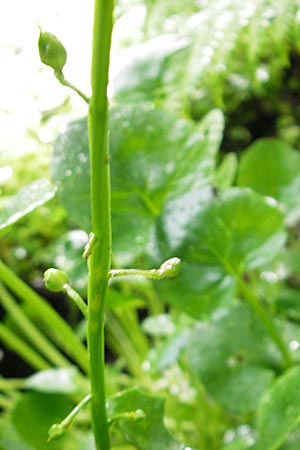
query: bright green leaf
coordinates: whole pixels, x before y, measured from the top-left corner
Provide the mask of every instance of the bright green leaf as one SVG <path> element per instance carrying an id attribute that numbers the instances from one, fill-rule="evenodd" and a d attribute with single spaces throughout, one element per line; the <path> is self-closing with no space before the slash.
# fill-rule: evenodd
<path id="1" fill-rule="evenodd" d="M 297 366 L 290 369 L 276 380 L 274 384 L 264 396 L 259 404 L 257 416 L 257 424 L 260 435 L 255 445 L 250 450 L 277 450 L 280 446 L 297 426 L 300 422 L 300 367 Z"/>
<path id="2" fill-rule="evenodd" d="M 31 446 L 30 446 L 24 442 L 18 434 L 15 428 L 8 418 L 5 420 L 1 420 L 0 425 L 0 450 L 36 450 Z"/>
<path id="3" fill-rule="evenodd" d="M 108 400 L 108 416 L 112 418 L 121 414 L 126 413 L 135 412 L 140 409 L 143 413 L 144 417 L 138 420 L 121 419 L 116 422 L 116 425 L 123 435 L 125 440 L 133 445 L 139 450 L 156 450 L 160 449 L 169 450 L 192 450 L 177 441 L 173 438 L 165 427 L 163 420 L 164 416 L 164 402 L 162 398 L 152 396 L 136 389 L 131 389 L 118 394 Z"/>
<path id="4" fill-rule="evenodd" d="M 187 41 L 183 39 L 180 40 L 170 35 L 164 36 L 162 35 L 157 37 L 130 49 L 130 53 L 128 56 L 129 62 L 123 66 L 122 70 L 118 73 L 113 81 L 115 95 L 118 99 L 123 100 L 128 98 L 132 99 L 144 99 L 148 101 L 152 98 L 163 93 L 162 89 L 165 77 L 168 77 L 170 83 L 170 75 L 172 70 L 174 73 L 174 65 L 171 61 L 175 61 L 176 55 L 181 51 L 187 48 Z M 168 71 L 169 65 L 171 70 Z"/>
<path id="5" fill-rule="evenodd" d="M 17 403 L 12 415 L 13 423 L 17 431 L 24 441 L 38 450 L 45 450 L 45 448 L 52 450 L 58 450 L 63 448 L 64 441 L 54 441 L 47 444 L 48 430 L 53 424 L 61 422 L 68 413 L 72 410 L 73 404 L 63 396 L 58 394 L 51 394 L 32 392 L 23 395 Z"/>
<path id="6" fill-rule="evenodd" d="M 214 183 L 217 189 L 223 190 L 228 188 L 232 186 L 235 179 L 238 165 L 237 155 L 233 152 L 225 155 L 221 163 L 218 167 L 215 176 Z"/>
<path id="7" fill-rule="evenodd" d="M 13 224 L 28 214 L 54 197 L 56 189 L 47 179 L 39 179 L 21 189 L 16 195 L 11 198 L 5 208 L 0 213 L 0 230 L 2 230 Z"/>
<path id="8" fill-rule="evenodd" d="M 165 111 L 159 110 L 147 105 L 140 105 L 139 108 L 128 106 L 114 108 L 110 113 L 112 203 L 113 245 L 117 260 L 125 264 L 140 254 L 157 252 L 157 247 L 167 245 L 173 247 L 183 240 L 186 226 L 211 197 L 211 184 L 213 177 L 216 153 L 222 136 L 223 120 L 222 114 L 217 110 L 210 113 L 197 127 L 185 120 L 179 119 Z M 88 143 L 86 119 L 71 124 L 65 133 L 58 138 L 53 151 L 53 176 L 58 188 L 58 195 L 71 216 L 83 230 L 89 231 L 90 227 Z"/>
<path id="9" fill-rule="evenodd" d="M 277 139 L 261 139 L 253 143 L 243 154 L 239 165 L 238 184 L 241 186 L 248 186 L 254 189 L 261 194 L 271 196 L 284 204 L 289 208 L 300 206 L 299 200 L 300 194 L 300 155 L 291 147 L 286 143 Z"/>
<path id="10" fill-rule="evenodd" d="M 245 271 L 255 269 L 272 262 L 284 245 L 286 237 L 283 224 L 283 216 L 277 207 L 269 203 L 266 199 L 250 190 L 234 188 L 223 192 L 216 198 L 188 224 L 186 231 L 186 238 L 181 246 L 174 249 L 175 254 L 184 262 L 180 276 L 174 281 L 176 288 L 167 280 L 156 284 L 164 299 L 180 310 L 188 313 L 197 318 L 201 317 L 227 305 L 234 297 L 236 285 L 236 277 L 242 275 Z"/>
<path id="11" fill-rule="evenodd" d="M 231 411 L 241 413 L 255 411 L 260 398 L 269 387 L 274 375 L 268 367 L 268 358 L 272 358 L 272 355 L 267 353 L 271 343 L 266 331 L 248 307 L 243 304 L 238 304 L 226 310 L 209 323 L 203 323 L 192 331 L 186 341 L 188 360 L 193 372 L 199 377 L 212 397 Z"/>

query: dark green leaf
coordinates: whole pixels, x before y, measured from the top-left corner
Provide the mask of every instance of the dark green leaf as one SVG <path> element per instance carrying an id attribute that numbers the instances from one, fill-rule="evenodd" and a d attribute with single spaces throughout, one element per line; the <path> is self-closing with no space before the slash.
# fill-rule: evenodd
<path id="1" fill-rule="evenodd" d="M 241 186 L 247 186 L 251 187 L 262 194 L 271 196 L 284 204 L 288 207 L 299 207 L 300 185 L 300 155 L 295 151 L 286 143 L 277 139 L 260 139 L 254 143 L 243 153 L 239 167 L 238 184 Z"/>
<path id="2" fill-rule="evenodd" d="M 30 446 L 24 442 L 18 434 L 15 428 L 9 419 L 4 420 L 0 421 L 0 450 L 36 450 L 31 446 Z"/>
<path id="3" fill-rule="evenodd" d="M 21 189 L 16 195 L 11 198 L 5 208 L 0 212 L 0 231 L 13 224 L 32 211 L 45 203 L 54 197 L 56 189 L 47 179 L 39 179 Z"/>
<path id="4" fill-rule="evenodd" d="M 211 197 L 210 185 L 212 181 L 216 154 L 222 135 L 223 119 L 220 111 L 213 111 L 196 127 L 189 122 L 177 118 L 165 111 L 154 109 L 146 104 L 137 108 L 128 106 L 113 109 L 110 114 L 111 147 L 112 211 L 114 253 L 123 264 L 130 261 L 139 254 L 152 253 L 158 248 L 157 239 L 172 247 L 179 244 L 185 235 L 185 227 Z M 87 232 L 90 228 L 88 143 L 86 119 L 71 124 L 65 133 L 58 138 L 53 150 L 53 176 L 58 188 L 58 194 L 71 217 Z"/>
<path id="5" fill-rule="evenodd" d="M 277 450 L 280 446 L 288 437 L 293 430 L 297 427 L 300 422 L 300 367 L 297 366 L 290 369 L 280 377 L 276 381 L 262 399 L 258 407 L 257 420 L 258 428 L 260 435 L 255 445 L 250 450 Z"/>
<path id="6" fill-rule="evenodd" d="M 233 153 L 226 154 L 221 163 L 217 168 L 215 177 L 214 182 L 215 185 L 218 189 L 223 190 L 231 187 L 235 179 L 238 165 L 237 154 Z"/>
<path id="7" fill-rule="evenodd" d="M 156 450 L 160 449 L 169 450 L 189 450 L 185 446 L 174 439 L 165 427 L 163 420 L 164 412 L 164 402 L 162 398 L 152 396 L 135 389 L 122 392 L 108 400 L 108 416 L 112 418 L 124 413 L 135 412 L 140 409 L 144 414 L 144 418 L 137 420 L 124 419 L 118 420 L 116 425 L 123 435 L 125 440 L 133 445 L 140 450 Z"/>
<path id="8" fill-rule="evenodd" d="M 271 262 L 283 247 L 285 240 L 285 234 L 282 214 L 277 207 L 272 205 L 264 198 L 248 189 L 239 189 L 235 188 L 223 192 L 216 198 L 188 224 L 186 231 L 186 237 L 180 247 L 174 249 L 175 254 L 184 262 L 180 276 L 172 284 L 166 280 L 156 285 L 166 300 L 177 308 L 198 318 L 228 304 L 234 297 L 236 282 L 236 276 L 241 276 L 245 271 L 260 267 Z M 175 284 L 175 289 L 170 293 Z"/>
<path id="9" fill-rule="evenodd" d="M 44 449 L 54 450 L 63 448 L 64 442 L 63 440 L 47 443 L 48 431 L 53 424 L 61 422 L 68 413 L 72 410 L 73 404 L 62 395 L 31 392 L 23 395 L 17 403 L 12 416 L 13 423 L 17 431 L 25 442 L 38 450 L 46 450 Z"/>
<path id="10" fill-rule="evenodd" d="M 162 36 L 162 35 L 130 49 L 128 57 L 128 62 L 117 75 L 113 81 L 115 96 L 123 101 L 124 98 L 137 99 L 144 99 L 148 100 L 162 94 L 162 88 L 164 84 L 164 80 L 167 76 L 170 83 L 170 72 L 168 72 L 168 65 L 174 73 L 174 65 L 172 62 L 178 53 L 187 47 L 187 41 L 182 39 L 177 39 L 173 36 Z"/>
<path id="11" fill-rule="evenodd" d="M 202 323 L 192 331 L 187 339 L 187 355 L 189 363 L 194 373 L 197 374 L 206 387 L 211 396 L 231 411 L 242 413 L 255 411 L 260 398 L 270 385 L 274 374 L 267 366 L 268 348 L 271 344 L 264 328 L 245 304 L 238 304 L 222 312 L 219 318 L 215 318 L 209 323 Z"/>

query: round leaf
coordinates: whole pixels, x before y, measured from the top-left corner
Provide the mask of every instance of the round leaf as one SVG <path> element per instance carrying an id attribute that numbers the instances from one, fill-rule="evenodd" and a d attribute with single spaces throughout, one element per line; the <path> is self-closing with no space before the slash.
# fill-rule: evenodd
<path id="1" fill-rule="evenodd" d="M 269 386 L 274 376 L 273 372 L 266 367 L 266 348 L 271 345 L 270 340 L 265 330 L 247 306 L 242 303 L 223 311 L 223 315 L 200 327 L 191 332 L 186 341 L 188 360 L 193 372 L 197 374 L 206 387 L 211 396 L 231 411 L 241 413 L 255 411 L 259 400 Z"/>
<path id="2" fill-rule="evenodd" d="M 186 236 L 181 246 L 173 251 L 184 262 L 180 277 L 175 282 L 176 288 L 166 280 L 157 285 L 164 299 L 180 310 L 188 313 L 197 318 L 202 317 L 229 303 L 234 297 L 236 285 L 236 277 L 241 276 L 245 271 L 257 268 L 272 262 L 284 245 L 286 236 L 284 230 L 282 214 L 276 206 L 272 205 L 263 197 L 248 189 L 235 189 L 226 190 L 206 206 L 187 227 Z"/>
<path id="3" fill-rule="evenodd" d="M 173 246 L 183 239 L 186 225 L 211 197 L 210 185 L 212 181 L 216 154 L 222 136 L 223 118 L 219 111 L 213 111 L 197 127 L 185 120 L 179 119 L 165 111 L 159 110 L 147 105 L 141 105 L 138 109 L 132 106 L 116 107 L 110 113 L 111 174 L 112 186 L 112 206 L 113 248 L 119 262 L 125 264 L 142 254 L 148 253 L 153 254 L 160 245 L 157 241 L 162 240 Z M 58 194 L 73 220 L 83 229 L 90 232 L 89 175 L 88 140 L 86 119 L 71 123 L 65 133 L 58 138 L 53 150 L 53 177 L 58 187 Z"/>
<path id="4" fill-rule="evenodd" d="M 49 450 L 56 450 L 63 448 L 63 441 L 54 441 L 47 444 L 48 430 L 53 424 L 61 422 L 68 413 L 72 410 L 73 404 L 62 395 L 54 394 L 49 394 L 34 392 L 23 394 L 17 403 L 12 416 L 13 422 L 18 432 L 24 441 L 38 450 L 44 450 L 45 448 L 49 448 Z"/>
<path id="5" fill-rule="evenodd" d="M 284 204 L 288 207 L 300 206 L 299 200 L 300 194 L 300 155 L 295 151 L 286 143 L 277 139 L 261 139 L 253 143 L 243 154 L 239 165 L 238 184 L 241 186 L 247 186 L 251 187 L 261 194 L 271 196 Z"/>

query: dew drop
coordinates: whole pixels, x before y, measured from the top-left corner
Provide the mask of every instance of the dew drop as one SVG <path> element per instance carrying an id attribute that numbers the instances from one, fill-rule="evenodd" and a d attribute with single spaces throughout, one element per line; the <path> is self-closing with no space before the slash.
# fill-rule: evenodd
<path id="1" fill-rule="evenodd" d="M 87 155 L 83 153 L 79 153 L 78 156 L 79 161 L 82 163 L 86 163 L 88 158 L 87 159 Z"/>
<path id="2" fill-rule="evenodd" d="M 236 366 L 236 361 L 234 357 L 229 357 L 226 362 L 226 363 L 228 367 L 232 367 Z"/>
<path id="3" fill-rule="evenodd" d="M 300 343 L 298 341 L 294 340 L 292 340 L 289 344 L 290 349 L 293 351 L 295 351 L 299 349 L 300 345 Z"/>
<path id="4" fill-rule="evenodd" d="M 151 364 L 150 363 L 148 360 L 146 360 L 142 363 L 142 367 L 143 371 L 148 372 L 149 372 L 151 368 Z"/>
<path id="5" fill-rule="evenodd" d="M 223 439 L 223 442 L 227 444 L 228 443 L 232 442 L 235 436 L 235 434 L 233 430 L 229 429 L 225 432 Z"/>

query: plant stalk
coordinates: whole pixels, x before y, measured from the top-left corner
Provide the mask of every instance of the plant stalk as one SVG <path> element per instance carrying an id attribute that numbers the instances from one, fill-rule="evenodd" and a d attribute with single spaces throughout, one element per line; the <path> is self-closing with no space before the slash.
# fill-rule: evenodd
<path id="1" fill-rule="evenodd" d="M 54 71 L 55 76 L 62 85 L 67 87 L 71 89 L 77 93 L 88 105 L 89 103 L 89 98 L 79 89 L 67 80 L 65 78 L 62 72 L 58 71 Z"/>
<path id="2" fill-rule="evenodd" d="M 89 270 L 88 293 L 88 346 L 90 359 L 91 401 L 92 426 L 97 450 L 110 450 L 110 444 L 106 410 L 105 384 L 104 373 L 105 369 L 104 352 L 104 317 L 105 303 L 111 260 L 111 225 L 110 192 L 109 156 L 108 139 L 108 103 L 107 92 L 111 39 L 113 23 L 113 0 L 95 0 L 91 76 L 92 95 L 89 104 L 89 144 L 91 171 L 91 204 L 92 232 L 94 236 L 94 243 L 88 260 Z"/>

